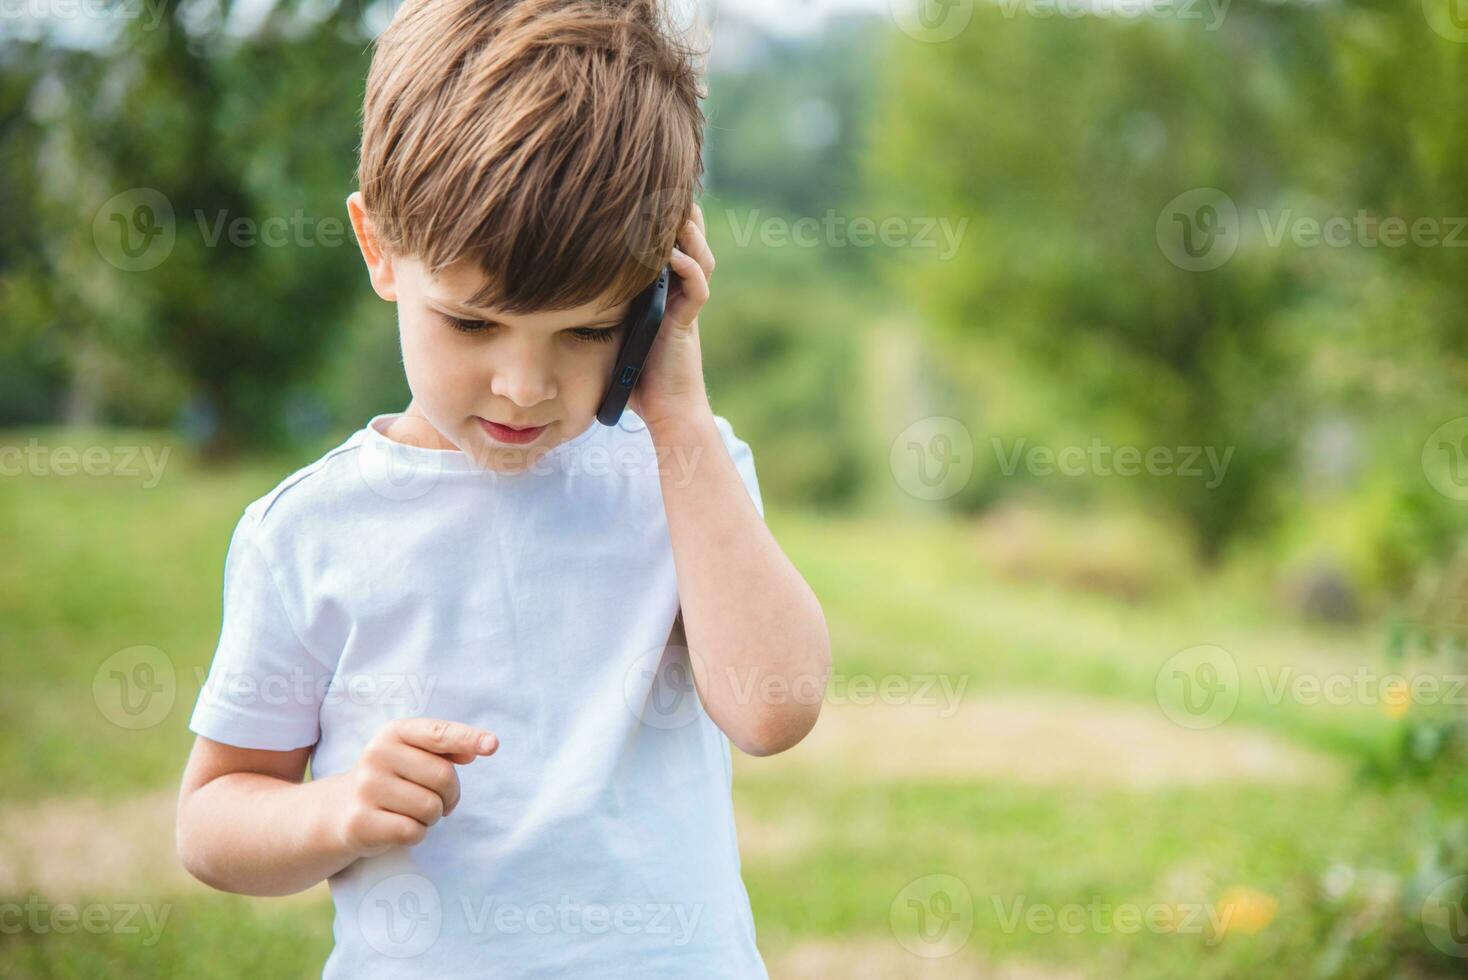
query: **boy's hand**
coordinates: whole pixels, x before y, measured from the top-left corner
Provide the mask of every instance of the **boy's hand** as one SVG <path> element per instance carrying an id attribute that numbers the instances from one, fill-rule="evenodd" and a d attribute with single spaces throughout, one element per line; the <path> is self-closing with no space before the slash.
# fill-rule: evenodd
<path id="1" fill-rule="evenodd" d="M 671 283 L 663 321 L 642 373 L 629 399 L 629 407 L 652 428 L 671 419 L 687 418 L 709 409 L 702 368 L 697 316 L 709 298 L 709 280 L 715 268 L 715 261 L 705 237 L 703 213 L 695 202 L 692 216 L 680 230 L 670 263 L 675 280 Z"/>
<path id="2" fill-rule="evenodd" d="M 454 809 L 461 795 L 455 764 L 467 764 L 480 755 L 490 755 L 498 748 L 498 738 L 486 730 L 459 723 L 428 718 L 409 718 L 390 721 L 369 741 L 356 765 L 347 774 L 347 799 L 335 828 L 346 846 L 364 856 L 376 855 L 396 846 L 415 845 L 424 839 L 428 828 Z"/>

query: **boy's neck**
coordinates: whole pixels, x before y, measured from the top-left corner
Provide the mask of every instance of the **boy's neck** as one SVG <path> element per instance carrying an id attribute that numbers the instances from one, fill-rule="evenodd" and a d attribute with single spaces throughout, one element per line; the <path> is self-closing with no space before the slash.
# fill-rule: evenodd
<path id="1" fill-rule="evenodd" d="M 423 415 L 414 398 L 400 415 L 390 423 L 384 434 L 389 440 L 416 447 L 452 451 L 458 451 L 459 447 L 450 442 L 441 435 Z"/>

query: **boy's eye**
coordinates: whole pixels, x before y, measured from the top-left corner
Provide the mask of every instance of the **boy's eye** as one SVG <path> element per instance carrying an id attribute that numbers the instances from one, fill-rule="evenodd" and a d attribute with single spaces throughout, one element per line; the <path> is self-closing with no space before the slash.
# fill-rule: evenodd
<path id="1" fill-rule="evenodd" d="M 570 333 L 578 341 L 594 343 L 603 343 L 611 341 L 618 332 L 619 327 L 597 328 L 571 328 Z M 480 333 L 494 326 L 494 324 L 480 320 L 473 320 L 444 315 L 443 319 L 456 331 L 468 334 Z"/>
<path id="2" fill-rule="evenodd" d="M 579 340 L 587 342 L 601 343 L 611 341 L 617 332 L 617 327 L 607 328 L 574 328 L 571 333 Z"/>
<path id="3" fill-rule="evenodd" d="M 481 332 L 490 325 L 484 321 L 474 320 L 470 320 L 449 316 L 443 317 L 455 330 L 465 333 L 476 333 Z"/>

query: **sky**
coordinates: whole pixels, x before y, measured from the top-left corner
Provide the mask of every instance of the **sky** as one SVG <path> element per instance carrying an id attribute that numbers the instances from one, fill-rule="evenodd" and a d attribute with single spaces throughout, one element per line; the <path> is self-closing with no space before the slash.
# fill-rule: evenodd
<path id="1" fill-rule="evenodd" d="M 784 34 L 806 34 L 819 30 L 826 17 L 833 13 L 856 12 L 885 13 L 888 9 L 890 0 L 717 0 L 717 4 L 744 18 L 751 20 L 773 33 Z"/>
<path id="2" fill-rule="evenodd" d="M 86 47 L 96 43 L 107 32 L 94 11 L 110 9 L 100 20 L 114 20 L 124 17 L 154 18 L 158 16 L 158 0 L 0 0 L 0 36 L 36 37 L 50 28 L 51 36 L 60 43 Z M 702 8 L 703 18 L 714 27 L 714 42 L 717 46 L 719 16 L 728 15 L 752 22 L 776 35 L 801 36 L 819 32 L 827 18 L 834 13 L 856 12 L 885 13 L 893 0 L 669 0 L 682 24 L 692 13 L 695 4 Z M 276 0 L 236 0 L 231 15 L 231 25 L 246 32 L 264 16 Z M 189 5 L 204 23 L 211 21 L 212 4 L 205 0 Z M 396 5 L 395 0 L 385 0 L 376 19 L 384 21 Z M 366 5 L 371 0 L 341 0 Z M 332 0 L 321 0 L 323 7 Z"/>

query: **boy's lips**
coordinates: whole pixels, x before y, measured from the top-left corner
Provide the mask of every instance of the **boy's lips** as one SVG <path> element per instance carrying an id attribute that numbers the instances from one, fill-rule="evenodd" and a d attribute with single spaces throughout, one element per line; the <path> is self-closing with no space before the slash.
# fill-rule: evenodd
<path id="1" fill-rule="evenodd" d="M 487 420 L 481 417 L 475 416 L 476 420 L 484 431 L 494 439 L 502 443 L 513 445 L 524 445 L 535 441 L 547 427 L 548 423 L 536 426 L 524 427 L 517 427 Z"/>

